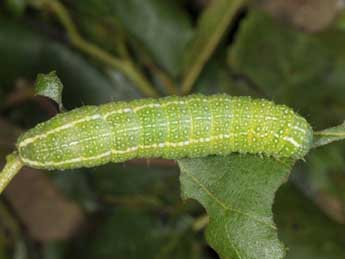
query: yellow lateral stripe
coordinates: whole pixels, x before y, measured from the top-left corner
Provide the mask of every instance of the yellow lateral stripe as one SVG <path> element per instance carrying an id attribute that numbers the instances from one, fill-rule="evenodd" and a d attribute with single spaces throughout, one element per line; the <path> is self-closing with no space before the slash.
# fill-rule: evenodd
<path id="1" fill-rule="evenodd" d="M 208 138 L 193 139 L 185 141 L 177 142 L 178 143 L 171 142 L 167 142 L 155 144 L 147 145 L 142 145 L 131 147 L 125 150 L 112 150 L 95 156 L 85 157 L 79 157 L 63 161 L 57 162 L 48 161 L 46 162 L 41 162 L 35 161 L 25 158 L 21 158 L 24 163 L 28 165 L 39 166 L 41 167 L 46 166 L 56 166 L 73 163 L 82 162 L 99 159 L 107 156 L 119 154 L 124 154 L 136 151 L 140 148 L 141 149 L 159 148 L 170 147 L 180 147 L 187 146 L 191 144 L 209 142 L 213 140 L 225 139 L 229 139 L 230 137 L 238 135 L 238 134 L 221 134 L 217 136 L 212 136 Z M 287 137 L 282 138 L 291 143 L 297 147 L 301 147 L 294 139 Z M 242 135 L 248 134 L 246 133 L 239 133 Z M 280 135 L 275 135 L 278 136 Z"/>

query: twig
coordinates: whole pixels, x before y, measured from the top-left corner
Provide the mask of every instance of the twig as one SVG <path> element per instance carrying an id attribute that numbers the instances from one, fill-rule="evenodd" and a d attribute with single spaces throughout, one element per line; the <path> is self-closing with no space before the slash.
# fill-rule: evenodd
<path id="1" fill-rule="evenodd" d="M 66 30 L 68 36 L 72 44 L 77 48 L 91 56 L 116 69 L 124 73 L 130 80 L 134 82 L 139 89 L 147 96 L 152 97 L 157 97 L 160 95 L 147 80 L 136 68 L 131 62 L 117 58 L 97 46 L 90 43 L 83 39 L 80 35 L 77 29 L 68 13 L 68 12 L 60 2 L 56 0 L 31 0 L 31 2 L 35 7 L 40 8 L 48 8 L 52 10 L 56 15 L 59 20 Z"/>
<path id="2" fill-rule="evenodd" d="M 5 100 L 1 106 L 1 110 L 3 110 L 11 107 L 27 100 L 32 99 L 34 98 L 35 94 L 34 90 L 31 84 L 25 80 L 19 79 L 15 84 L 14 91 L 12 92 L 7 96 L 6 96 Z"/>
<path id="3" fill-rule="evenodd" d="M 0 173 L 0 193 L 4 192 L 3 191 L 12 179 L 20 170 L 24 165 L 22 161 L 20 159 L 17 153 L 18 152 L 13 152 L 13 153 L 7 156 L 6 161 L 5 167 L 3 169 Z"/>
<path id="4" fill-rule="evenodd" d="M 330 132 L 319 131 L 312 133 L 316 136 L 322 136 L 337 137 L 345 137 L 345 133 L 343 132 Z"/>
<path id="5" fill-rule="evenodd" d="M 206 215 L 201 215 L 201 216 L 195 219 L 193 224 L 192 229 L 197 232 L 203 229 L 208 225 L 209 221 L 209 216 L 205 214 Z"/>
<path id="6" fill-rule="evenodd" d="M 151 57 L 147 53 L 145 49 L 139 44 L 135 44 L 135 48 L 139 49 L 140 51 L 139 53 L 143 63 L 149 70 L 157 76 L 158 80 L 160 80 L 165 88 L 166 92 L 170 95 L 178 95 L 180 90 L 178 88 L 173 81 L 173 79 L 164 71 L 155 64 Z"/>
<path id="7" fill-rule="evenodd" d="M 168 94 L 171 95 L 178 95 L 178 90 L 177 88 L 169 76 L 166 74 L 154 64 L 152 63 L 148 63 L 146 64 L 149 69 L 156 74 L 157 78 L 162 82 L 165 87 Z"/>
<path id="8" fill-rule="evenodd" d="M 196 35 L 194 39 L 194 44 L 191 44 L 191 52 L 195 54 L 191 56 L 193 57 L 191 64 L 188 64 L 188 68 L 185 72 L 182 84 L 181 91 L 183 95 L 189 94 L 192 90 L 193 86 L 199 77 L 205 65 L 211 56 L 214 52 L 220 41 L 227 29 L 229 24 L 235 17 L 239 9 L 243 7 L 246 1 L 247 0 L 235 0 L 231 1 L 225 0 L 221 0 L 219 1 L 214 1 L 208 9 L 204 13 L 200 19 L 199 26 L 197 30 Z M 208 19 L 211 14 L 214 18 L 216 8 L 217 9 L 225 3 L 229 6 L 224 10 L 223 15 L 219 21 L 213 29 L 209 28 L 209 23 Z M 208 38 L 205 41 L 205 33 L 207 33 Z M 200 42 L 205 42 L 201 44 L 202 48 L 200 49 Z M 199 51 L 196 53 L 194 52 Z"/>

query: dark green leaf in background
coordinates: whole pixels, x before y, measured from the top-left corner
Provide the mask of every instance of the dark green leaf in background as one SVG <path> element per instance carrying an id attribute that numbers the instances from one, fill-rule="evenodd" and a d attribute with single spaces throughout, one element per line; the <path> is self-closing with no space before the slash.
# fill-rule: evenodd
<path id="1" fill-rule="evenodd" d="M 18 16 L 22 15 L 25 9 L 27 4 L 27 0 L 4 0 L 6 8 L 13 14 L 16 16 Z"/>
<path id="2" fill-rule="evenodd" d="M 109 215 L 97 229 L 94 235 L 89 236 L 89 246 L 84 243 L 79 244 L 84 247 L 83 258 L 88 259 L 94 258 L 103 259 L 114 258 L 137 259 L 135 258 L 160 259 L 178 258 L 181 259 L 200 259 L 205 258 L 202 253 L 196 237 L 190 230 L 191 218 L 184 217 L 175 222 L 163 222 L 160 217 L 142 209 L 137 209 L 119 208 L 108 211 Z"/>
<path id="3" fill-rule="evenodd" d="M 30 26 L 14 22 L 0 21 L 0 53 L 2 64 L 0 71 L 0 87 L 9 88 L 13 86 L 15 79 L 20 78 L 34 79 L 37 73 L 45 72 L 56 71 L 64 85 L 64 91 L 63 95 L 64 103 L 67 108 L 78 106 L 82 104 L 98 104 L 117 99 L 125 99 L 129 96 L 118 95 L 116 84 L 111 84 L 108 79 L 99 71 L 78 54 L 75 53 L 61 44 L 51 41 L 34 32 Z"/>
<path id="4" fill-rule="evenodd" d="M 185 213 L 192 208 L 182 205 L 178 195 L 178 182 L 177 177 L 178 171 L 176 167 L 157 167 L 138 165 L 108 165 L 92 169 L 89 175 L 91 185 L 99 198 L 102 214 L 94 216 L 93 223 L 96 227 L 88 231 L 94 231 L 86 234 L 74 243 L 69 258 L 75 258 L 82 249 L 82 258 L 149 258 L 166 259 L 170 258 L 193 259 L 207 258 L 203 251 L 205 244 L 202 237 L 191 230 L 193 219 Z M 68 182 L 68 172 L 62 178 L 57 176 L 61 185 L 63 178 Z M 199 210 L 193 208 L 194 213 Z"/>
<path id="5" fill-rule="evenodd" d="M 241 95 L 248 96 L 256 96 L 258 93 L 250 86 L 244 81 L 239 80 L 232 76 L 231 71 L 227 68 L 226 61 L 226 54 L 224 50 L 216 52 L 206 65 L 199 78 L 194 88 L 195 92 L 207 94 L 226 93 L 233 96 L 237 96 Z"/>
<path id="6" fill-rule="evenodd" d="M 179 190 L 178 185 L 178 172 L 177 167 L 166 167 L 150 166 L 145 164 L 139 165 L 124 165 L 111 164 L 101 167 L 90 169 L 90 177 L 94 191 L 96 192 L 101 199 L 112 204 L 123 204 L 126 200 L 133 203 L 138 202 L 157 209 L 173 205 L 180 202 L 178 195 Z"/>
<path id="7" fill-rule="evenodd" d="M 313 150 L 307 158 L 307 163 L 299 163 L 292 175 L 292 179 L 297 186 L 318 206 L 322 209 L 324 213 L 334 220 L 345 225 L 345 191 L 344 187 L 345 183 L 345 176 L 344 172 L 345 164 L 345 151 L 343 141 Z"/>
<path id="8" fill-rule="evenodd" d="M 345 226 L 332 221 L 326 216 L 305 197 L 292 185 L 288 184 L 280 189 L 277 193 L 276 201 L 274 206 L 275 220 L 277 222 L 279 237 L 289 246 L 286 259 L 342 259 L 345 255 Z"/>
<path id="9" fill-rule="evenodd" d="M 95 15 L 101 16 L 111 24 L 111 20 L 114 19 L 122 25 L 124 29 L 129 35 L 130 39 L 137 41 L 142 45 L 142 47 L 152 55 L 156 61 L 174 77 L 178 76 L 182 68 L 182 63 L 184 51 L 193 33 L 192 27 L 188 17 L 185 12 L 181 9 L 175 1 L 146 0 L 144 5 L 141 0 L 119 0 L 115 1 L 109 0 L 89 0 L 81 2 L 74 3 L 75 8 L 81 12 L 86 13 L 92 13 Z"/>
<path id="10" fill-rule="evenodd" d="M 345 52 L 343 47 L 345 43 L 345 33 L 340 31 L 332 30 L 318 34 L 308 34 L 289 27 L 273 19 L 265 13 L 252 10 L 241 24 L 235 42 L 229 49 L 228 63 L 235 72 L 246 77 L 265 93 L 265 96 L 278 102 L 289 105 L 306 117 L 313 127 L 319 129 L 338 124 L 344 120 L 345 77 L 343 72 L 345 63 Z"/>

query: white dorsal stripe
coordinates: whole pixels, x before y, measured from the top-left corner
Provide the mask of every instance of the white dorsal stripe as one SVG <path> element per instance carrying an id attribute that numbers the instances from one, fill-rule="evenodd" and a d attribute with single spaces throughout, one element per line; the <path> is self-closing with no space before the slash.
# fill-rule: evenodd
<path id="1" fill-rule="evenodd" d="M 67 123 L 54 129 L 48 131 L 44 133 L 28 138 L 24 140 L 18 144 L 18 148 L 20 148 L 24 147 L 29 144 L 35 142 L 36 140 L 45 138 L 50 135 L 58 132 L 72 127 L 78 124 L 88 121 L 100 119 L 106 119 L 110 116 L 116 114 L 126 113 L 134 111 L 136 112 L 136 111 L 147 108 L 158 108 L 171 105 L 174 104 L 178 104 L 185 103 L 182 101 L 173 101 L 162 104 L 163 105 L 157 104 L 147 104 L 140 106 L 138 106 L 132 109 L 130 108 L 125 108 L 109 112 L 102 115 L 100 114 L 96 114 L 89 116 L 87 116 L 81 119 Z M 206 97 L 201 101 L 207 101 Z M 190 101 L 194 101 L 197 99 L 193 99 Z"/>

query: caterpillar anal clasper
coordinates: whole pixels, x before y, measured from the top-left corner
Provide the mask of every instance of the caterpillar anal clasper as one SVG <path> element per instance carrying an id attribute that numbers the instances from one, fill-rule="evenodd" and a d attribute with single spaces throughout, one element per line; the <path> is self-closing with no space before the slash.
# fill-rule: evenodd
<path id="1" fill-rule="evenodd" d="M 277 157 L 291 157 L 297 159 L 303 158 L 311 147 L 313 132 L 311 127 L 306 120 L 284 105 L 277 105 L 270 101 L 263 99 L 252 99 L 248 97 L 233 97 L 226 95 L 218 95 L 206 96 L 197 94 L 184 97 L 168 97 L 157 99 L 143 99 L 126 102 L 115 102 L 97 106 L 86 106 L 64 113 L 59 114 L 47 121 L 39 124 L 25 133 L 18 139 L 17 146 L 20 158 L 26 165 L 37 168 L 54 169 L 67 169 L 83 167 L 91 167 L 111 162 L 121 162 L 136 158 L 148 158 L 159 157 L 169 159 L 203 157 L 209 155 L 226 155 L 232 152 L 260 154 Z"/>

